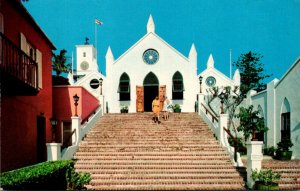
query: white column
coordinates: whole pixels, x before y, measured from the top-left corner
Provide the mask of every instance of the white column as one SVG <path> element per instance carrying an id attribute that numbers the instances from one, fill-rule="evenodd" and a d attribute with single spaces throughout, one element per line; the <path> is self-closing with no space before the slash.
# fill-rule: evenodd
<path id="1" fill-rule="evenodd" d="M 104 95 L 100 95 L 99 98 L 99 102 L 101 106 L 101 115 L 102 117 L 105 111 L 105 104 Z"/>
<path id="2" fill-rule="evenodd" d="M 72 138 L 72 145 L 76 145 L 79 144 L 80 132 L 81 120 L 79 116 L 73 116 L 72 118 L 71 116 L 72 122 L 72 133 L 75 129 L 75 133 L 73 133 Z"/>
<path id="3" fill-rule="evenodd" d="M 60 160 L 61 158 L 61 145 L 63 144 L 59 143 L 48 143 L 46 144 L 47 148 L 47 161 L 53 161 Z"/>
<path id="4" fill-rule="evenodd" d="M 219 121 L 219 129 L 218 134 L 220 135 L 218 135 L 220 142 L 222 146 L 226 146 L 225 141 L 224 131 L 223 127 L 224 128 L 228 129 L 228 114 L 220 114 Z"/>
<path id="5" fill-rule="evenodd" d="M 198 96 L 198 115 L 200 115 L 202 104 L 203 102 L 204 104 L 204 94 L 203 93 L 199 93 Z"/>
<path id="6" fill-rule="evenodd" d="M 253 180 L 251 177 L 252 173 L 253 170 L 257 170 L 260 171 L 261 169 L 261 163 L 263 159 L 262 148 L 263 142 L 261 141 L 249 141 L 246 143 L 247 149 L 247 184 L 249 188 L 251 188 L 253 187 L 255 182 Z"/>

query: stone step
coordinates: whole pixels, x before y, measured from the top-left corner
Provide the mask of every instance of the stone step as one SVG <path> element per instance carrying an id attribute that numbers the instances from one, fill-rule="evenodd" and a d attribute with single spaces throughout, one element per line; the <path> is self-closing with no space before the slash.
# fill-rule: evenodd
<path id="1" fill-rule="evenodd" d="M 196 185 L 188 184 L 180 184 L 182 185 L 177 184 L 173 184 L 169 183 L 171 184 L 155 185 L 112 185 L 107 185 L 103 186 L 103 185 L 100 186 L 96 185 L 92 186 L 88 186 L 87 189 L 106 190 L 245 190 L 244 186 L 239 184 L 238 185 L 232 184 L 228 185 L 220 184 L 200 184 Z"/>
<path id="2" fill-rule="evenodd" d="M 208 165 L 203 164 L 193 165 L 181 165 L 177 166 L 173 165 L 155 165 L 151 164 L 147 165 L 102 165 L 91 165 L 75 164 L 75 168 L 82 169 L 90 171 L 91 170 L 103 169 L 110 170 L 122 169 L 133 170 L 150 170 L 148 169 L 165 170 L 171 169 L 173 170 L 178 169 L 182 170 L 184 169 L 188 171 L 191 169 L 195 169 L 200 170 L 207 172 L 206 170 L 208 170 L 208 172 L 212 170 L 219 169 L 231 169 L 235 171 L 236 170 L 234 167 L 227 164 L 227 165 L 208 164 Z"/>
<path id="3" fill-rule="evenodd" d="M 103 156 L 143 156 L 188 156 L 203 156 L 203 153 L 206 155 L 210 155 L 214 156 L 216 154 L 212 152 L 207 151 L 209 152 L 205 153 L 203 152 L 193 151 L 176 151 L 178 152 L 170 151 L 152 151 L 154 152 L 146 151 L 143 151 L 139 152 L 124 152 L 120 153 L 102 152 L 92 152 L 94 153 L 77 152 L 76 155 L 83 155 L 88 154 L 91 156 L 96 156 L 94 155 Z M 217 153 L 217 155 L 221 155 L 225 154 L 225 151 L 221 151 Z M 227 156 L 229 157 L 228 154 Z"/>
<path id="4" fill-rule="evenodd" d="M 145 179 L 141 181 L 139 180 L 104 180 L 94 179 L 91 181 L 91 185 L 140 185 L 161 185 L 159 184 L 165 185 L 163 184 L 172 185 L 191 185 L 220 184 L 225 184 L 229 185 L 234 184 L 238 184 L 243 185 L 244 181 L 243 180 L 234 178 L 235 179 L 210 179 L 210 177 L 206 178 L 208 179 L 202 179 L 198 180 L 192 179 L 180 179 L 174 180 L 154 179 Z"/>
<path id="5" fill-rule="evenodd" d="M 196 175 L 207 174 L 207 172 L 202 170 L 203 169 L 191 169 L 187 170 L 182 168 L 183 169 L 144 169 L 140 171 L 128 169 L 113 169 L 115 170 L 107 169 L 89 169 L 88 173 L 89 172 L 93 174 L 96 174 L 101 175 L 99 174 L 110 175 L 114 174 L 119 175 L 139 175 L 137 174 L 144 175 L 150 175 L 148 174 L 157 175 L 167 175 L 171 174 L 190 175 Z M 208 172 L 211 175 L 216 175 L 220 174 L 225 175 L 230 175 L 232 174 L 237 175 L 237 174 L 234 168 L 224 169 L 218 169 L 218 168 Z M 86 169 L 78 169 L 75 171 L 83 172 L 87 172 Z"/>
<path id="6" fill-rule="evenodd" d="M 164 161 L 169 160 L 229 160 L 228 156 L 225 154 L 221 155 L 217 155 L 219 156 L 214 155 L 202 156 L 192 156 L 188 157 L 184 156 L 164 157 L 158 156 L 157 157 L 151 156 L 152 157 L 146 156 L 106 156 L 96 155 L 90 156 L 82 155 L 84 156 L 76 155 L 74 157 L 75 159 L 86 160 L 108 160 L 112 161 L 117 160 L 160 160 Z"/>
<path id="7" fill-rule="evenodd" d="M 196 160 L 186 160 L 188 161 L 180 160 L 166 160 L 162 161 L 158 160 L 112 160 L 81 160 L 76 162 L 77 165 L 90 165 L 94 166 L 101 165 L 119 165 L 117 166 L 128 165 L 134 166 L 143 165 L 156 165 L 158 166 L 163 165 L 161 166 L 168 165 L 172 166 L 179 165 L 177 166 L 190 165 L 204 165 L 202 166 L 209 165 L 214 165 L 218 166 L 223 165 L 231 165 L 231 161 L 229 160 L 212 160 L 208 161 Z"/>
<path id="8" fill-rule="evenodd" d="M 154 179 L 163 180 L 168 180 L 187 179 L 207 179 L 208 177 L 211 179 L 238 179 L 242 178 L 238 175 L 236 174 L 227 175 L 229 174 L 210 174 L 206 173 L 208 174 L 183 174 L 185 175 L 179 174 L 169 174 L 165 175 L 159 174 L 160 175 L 150 174 L 146 175 L 142 174 L 136 175 L 137 174 L 131 175 L 127 175 L 129 174 L 123 175 L 109 175 L 109 176 L 106 174 L 93 174 L 92 177 L 95 180 L 99 179 L 104 180 L 129 180 L 127 181 L 134 180 L 142 180 L 151 179 L 156 180 Z"/>

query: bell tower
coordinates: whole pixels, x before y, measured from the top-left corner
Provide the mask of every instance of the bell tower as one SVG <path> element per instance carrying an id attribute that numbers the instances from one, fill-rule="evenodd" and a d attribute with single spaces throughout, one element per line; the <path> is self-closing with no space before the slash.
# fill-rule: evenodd
<path id="1" fill-rule="evenodd" d="M 77 64 L 77 75 L 85 75 L 89 73 L 89 72 L 96 71 L 98 72 L 99 71 L 97 61 L 97 55 L 96 57 L 97 52 L 96 48 L 87 41 L 90 39 L 86 38 L 86 41 L 84 45 L 78 45 L 76 46 Z"/>

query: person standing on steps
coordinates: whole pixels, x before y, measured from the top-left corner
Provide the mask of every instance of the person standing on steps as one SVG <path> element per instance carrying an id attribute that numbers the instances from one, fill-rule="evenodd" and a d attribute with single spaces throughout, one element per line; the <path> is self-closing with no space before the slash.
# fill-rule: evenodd
<path id="1" fill-rule="evenodd" d="M 169 106 L 170 102 L 167 97 L 168 96 L 164 96 L 163 111 L 162 109 L 163 113 L 163 117 L 165 121 L 169 119 Z"/>
<path id="2" fill-rule="evenodd" d="M 154 122 L 156 123 L 157 121 L 159 125 L 161 122 L 159 121 L 160 109 L 160 101 L 158 96 L 156 96 L 152 103 L 152 110 L 154 115 L 153 119 L 154 117 Z"/>

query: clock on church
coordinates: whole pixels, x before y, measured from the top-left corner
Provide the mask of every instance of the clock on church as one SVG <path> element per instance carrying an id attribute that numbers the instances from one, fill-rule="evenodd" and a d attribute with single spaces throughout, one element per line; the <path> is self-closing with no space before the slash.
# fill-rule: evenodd
<path id="1" fill-rule="evenodd" d="M 89 67 L 89 63 L 85 61 L 81 62 L 80 66 L 82 70 L 87 70 Z"/>
<path id="2" fill-rule="evenodd" d="M 153 49 L 150 49 L 146 50 L 143 54 L 143 58 L 144 62 L 151 65 L 151 64 L 155 64 L 158 60 L 159 59 L 159 55 L 157 51 Z"/>

